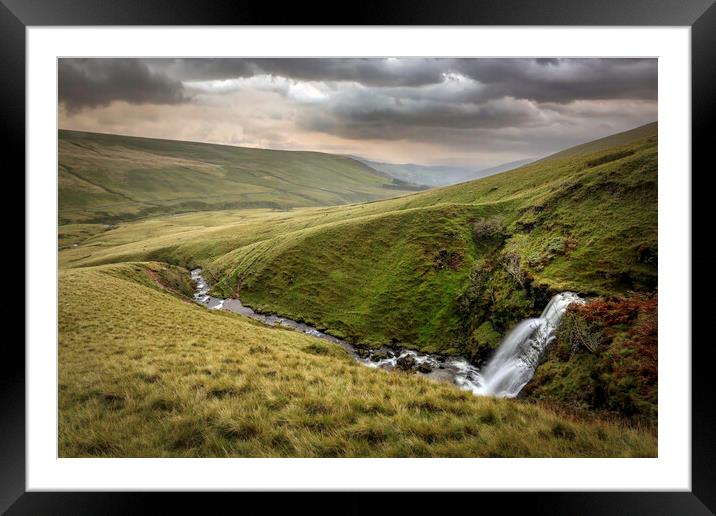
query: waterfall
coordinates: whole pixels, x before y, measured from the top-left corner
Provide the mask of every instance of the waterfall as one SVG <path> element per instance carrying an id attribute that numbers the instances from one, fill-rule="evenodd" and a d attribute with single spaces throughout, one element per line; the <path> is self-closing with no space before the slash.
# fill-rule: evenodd
<path id="1" fill-rule="evenodd" d="M 575 293 L 565 292 L 556 295 L 551 299 L 539 318 L 535 318 L 523 320 L 505 336 L 495 354 L 489 361 L 481 373 L 480 385 L 474 388 L 475 394 L 503 397 L 515 397 L 533 376 L 545 350 L 554 339 L 556 330 L 562 316 L 570 304 L 583 302 Z"/>

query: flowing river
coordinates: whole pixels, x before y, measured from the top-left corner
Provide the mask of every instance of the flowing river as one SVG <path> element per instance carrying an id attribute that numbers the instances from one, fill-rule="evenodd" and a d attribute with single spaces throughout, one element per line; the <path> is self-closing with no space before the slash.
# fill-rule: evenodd
<path id="1" fill-rule="evenodd" d="M 524 320 L 506 335 L 497 351 L 481 371 L 464 358 L 421 353 L 411 350 L 402 350 L 386 348 L 362 350 L 341 339 L 320 331 L 313 327 L 284 317 L 260 313 L 244 305 L 237 298 L 223 299 L 209 296 L 209 288 L 200 269 L 193 269 L 190 274 L 195 284 L 194 300 L 210 309 L 225 310 L 248 316 L 269 326 L 288 328 L 337 344 L 347 351 L 356 361 L 369 367 L 386 369 L 413 370 L 418 374 L 438 380 L 450 382 L 463 389 L 478 395 L 505 397 L 515 397 L 526 383 L 531 379 L 544 351 L 554 338 L 557 325 L 569 304 L 583 301 L 575 294 L 567 292 L 554 296 L 539 318 Z"/>

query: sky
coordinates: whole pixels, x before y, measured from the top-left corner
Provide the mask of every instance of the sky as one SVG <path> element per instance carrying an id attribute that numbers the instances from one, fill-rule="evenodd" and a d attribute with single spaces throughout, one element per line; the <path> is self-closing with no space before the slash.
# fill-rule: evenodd
<path id="1" fill-rule="evenodd" d="M 250 59 L 238 58 L 86 59 L 62 59 L 58 61 L 59 128 L 128 135 L 287 150 L 305 150 L 354 155 L 378 161 L 483 168 L 517 160 L 540 157 L 562 149 L 657 120 L 657 59 L 649 59 L 403 58 L 313 58 Z"/>

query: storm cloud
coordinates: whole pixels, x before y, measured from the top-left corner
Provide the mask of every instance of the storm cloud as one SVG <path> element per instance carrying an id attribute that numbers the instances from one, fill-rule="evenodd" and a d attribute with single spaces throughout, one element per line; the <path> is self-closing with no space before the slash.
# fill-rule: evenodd
<path id="1" fill-rule="evenodd" d="M 163 59 L 60 59 L 59 64 L 59 95 L 61 124 L 68 128 L 265 147 L 319 150 L 365 155 L 370 158 L 398 161 L 408 158 L 431 163 L 478 162 L 481 166 L 505 159 L 533 157 L 655 120 L 657 112 L 657 59 L 556 59 L 480 58 L 470 59 L 430 58 L 316 58 L 246 59 L 213 58 Z"/>
<path id="2" fill-rule="evenodd" d="M 145 62 L 137 59 L 60 59 L 58 65 L 58 93 L 60 102 L 64 104 L 69 112 L 82 109 L 108 105 L 114 101 L 124 101 L 136 104 L 175 104 L 186 100 L 182 83 L 160 72 L 152 72 Z"/>

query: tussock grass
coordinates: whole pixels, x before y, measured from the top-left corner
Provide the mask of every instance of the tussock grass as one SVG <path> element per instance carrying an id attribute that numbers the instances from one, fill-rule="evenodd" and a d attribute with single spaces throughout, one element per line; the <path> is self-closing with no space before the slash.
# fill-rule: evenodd
<path id="1" fill-rule="evenodd" d="M 153 280 L 149 270 L 160 278 L 170 278 L 180 271 L 152 262 L 62 270 L 59 279 L 59 447 L 61 457 L 357 457 L 624 456 L 655 456 L 657 440 L 653 434 L 613 423 L 567 419 L 535 404 L 475 397 L 450 386 L 412 375 L 373 370 L 355 363 L 341 348 L 292 331 L 264 327 L 242 316 L 209 310 L 186 301 Z"/>

